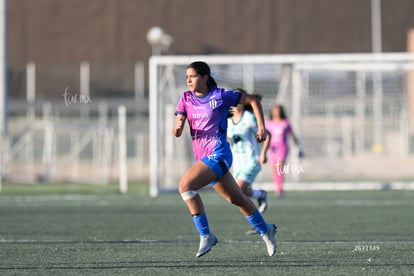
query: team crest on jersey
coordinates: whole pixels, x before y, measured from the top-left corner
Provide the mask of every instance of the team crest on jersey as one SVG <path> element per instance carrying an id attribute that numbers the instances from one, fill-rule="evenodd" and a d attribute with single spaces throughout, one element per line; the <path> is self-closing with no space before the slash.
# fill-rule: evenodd
<path id="1" fill-rule="evenodd" d="M 209 104 L 211 109 L 215 109 L 217 106 L 217 101 L 215 99 L 211 99 L 209 102 Z"/>

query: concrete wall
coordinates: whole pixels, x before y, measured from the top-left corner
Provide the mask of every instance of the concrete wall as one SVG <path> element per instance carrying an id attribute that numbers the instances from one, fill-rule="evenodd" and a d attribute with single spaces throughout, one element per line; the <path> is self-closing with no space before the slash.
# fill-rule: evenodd
<path id="1" fill-rule="evenodd" d="M 310 53 L 333 52 L 371 52 L 370 0 L 364 0 L 217 0 L 202 0 L 198 1 L 182 0 L 37 0 L 9 0 L 9 62 L 12 67 L 19 66 L 30 61 L 46 64 L 77 64 L 84 60 L 103 63 L 127 63 L 148 59 L 151 49 L 146 40 L 146 32 L 154 25 L 160 26 L 173 36 L 174 42 L 168 54 L 257 53 Z M 414 1 L 406 0 L 382 0 L 383 51 L 405 51 L 407 30 L 414 27 Z"/>

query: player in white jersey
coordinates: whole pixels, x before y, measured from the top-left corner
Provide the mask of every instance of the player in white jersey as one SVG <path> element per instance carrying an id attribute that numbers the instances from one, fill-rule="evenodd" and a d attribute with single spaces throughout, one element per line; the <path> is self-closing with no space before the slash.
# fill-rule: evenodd
<path id="1" fill-rule="evenodd" d="M 267 192 L 263 190 L 253 189 L 252 185 L 261 168 L 262 164 L 266 163 L 267 159 L 266 154 L 269 147 L 270 139 L 269 133 L 266 133 L 266 140 L 264 141 L 262 146 L 257 142 L 255 136 L 257 132 L 257 122 L 255 116 L 250 110 L 250 106 L 239 104 L 237 106 L 231 108 L 231 116 L 228 121 L 228 128 L 227 135 L 230 142 L 233 158 L 233 165 L 232 172 L 237 183 L 246 196 L 257 199 L 258 201 L 258 210 L 262 213 L 267 209 Z M 237 89 L 242 93 L 246 93 L 246 91 L 242 89 Z M 251 230 L 246 234 L 254 234 Z M 257 96 L 260 100 L 260 96 Z"/>

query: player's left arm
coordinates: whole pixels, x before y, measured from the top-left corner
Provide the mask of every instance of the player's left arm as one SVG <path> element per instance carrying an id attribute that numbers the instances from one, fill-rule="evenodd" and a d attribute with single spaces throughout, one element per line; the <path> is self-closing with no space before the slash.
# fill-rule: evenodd
<path id="1" fill-rule="evenodd" d="M 265 164 L 267 161 L 267 152 L 269 148 L 270 144 L 271 136 L 270 132 L 268 130 L 264 130 L 266 131 L 266 138 L 263 143 L 260 154 L 259 160 L 260 164 Z"/>
<path id="2" fill-rule="evenodd" d="M 257 122 L 258 130 L 256 136 L 256 138 L 257 142 L 261 142 L 265 141 L 266 137 L 266 133 L 263 109 L 259 99 L 256 97 L 248 94 L 242 93 L 241 92 L 241 97 L 239 101 L 239 104 L 250 105 L 252 106 L 253 112 L 256 118 Z"/>
<path id="3" fill-rule="evenodd" d="M 297 136 L 297 134 L 296 136 L 291 126 L 290 127 L 289 131 L 292 138 L 296 146 L 300 146 L 300 142 Z"/>
<path id="4" fill-rule="evenodd" d="M 298 157 L 301 158 L 303 157 L 303 151 L 301 146 L 300 141 L 296 134 L 294 132 L 292 128 L 291 126 L 289 131 L 292 138 L 298 150 Z"/>

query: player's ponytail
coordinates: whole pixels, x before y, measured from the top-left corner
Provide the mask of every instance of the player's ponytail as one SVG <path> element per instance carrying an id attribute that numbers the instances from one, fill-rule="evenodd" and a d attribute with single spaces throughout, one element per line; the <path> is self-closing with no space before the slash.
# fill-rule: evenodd
<path id="1" fill-rule="evenodd" d="M 251 105 L 249 104 L 245 105 L 244 104 L 244 109 L 248 111 L 253 112 L 253 109 Z M 249 94 L 245 89 L 239 88 L 234 89 L 236 90 L 243 94 L 248 94 L 249 96 Z M 250 95 L 255 97 L 257 100 L 261 101 L 262 97 L 260 94 L 250 94 Z"/>
<path id="2" fill-rule="evenodd" d="M 214 78 L 210 75 L 209 76 L 207 80 L 206 84 L 208 88 L 209 89 L 217 87 L 217 84 Z"/>
<path id="3" fill-rule="evenodd" d="M 193 62 L 187 66 L 187 69 L 190 68 L 194 69 L 199 75 L 203 76 L 207 75 L 208 77 L 206 84 L 209 90 L 210 89 L 218 86 L 215 80 L 211 75 L 211 71 L 210 68 L 207 63 L 200 61 L 196 61 L 194 62 Z"/>

